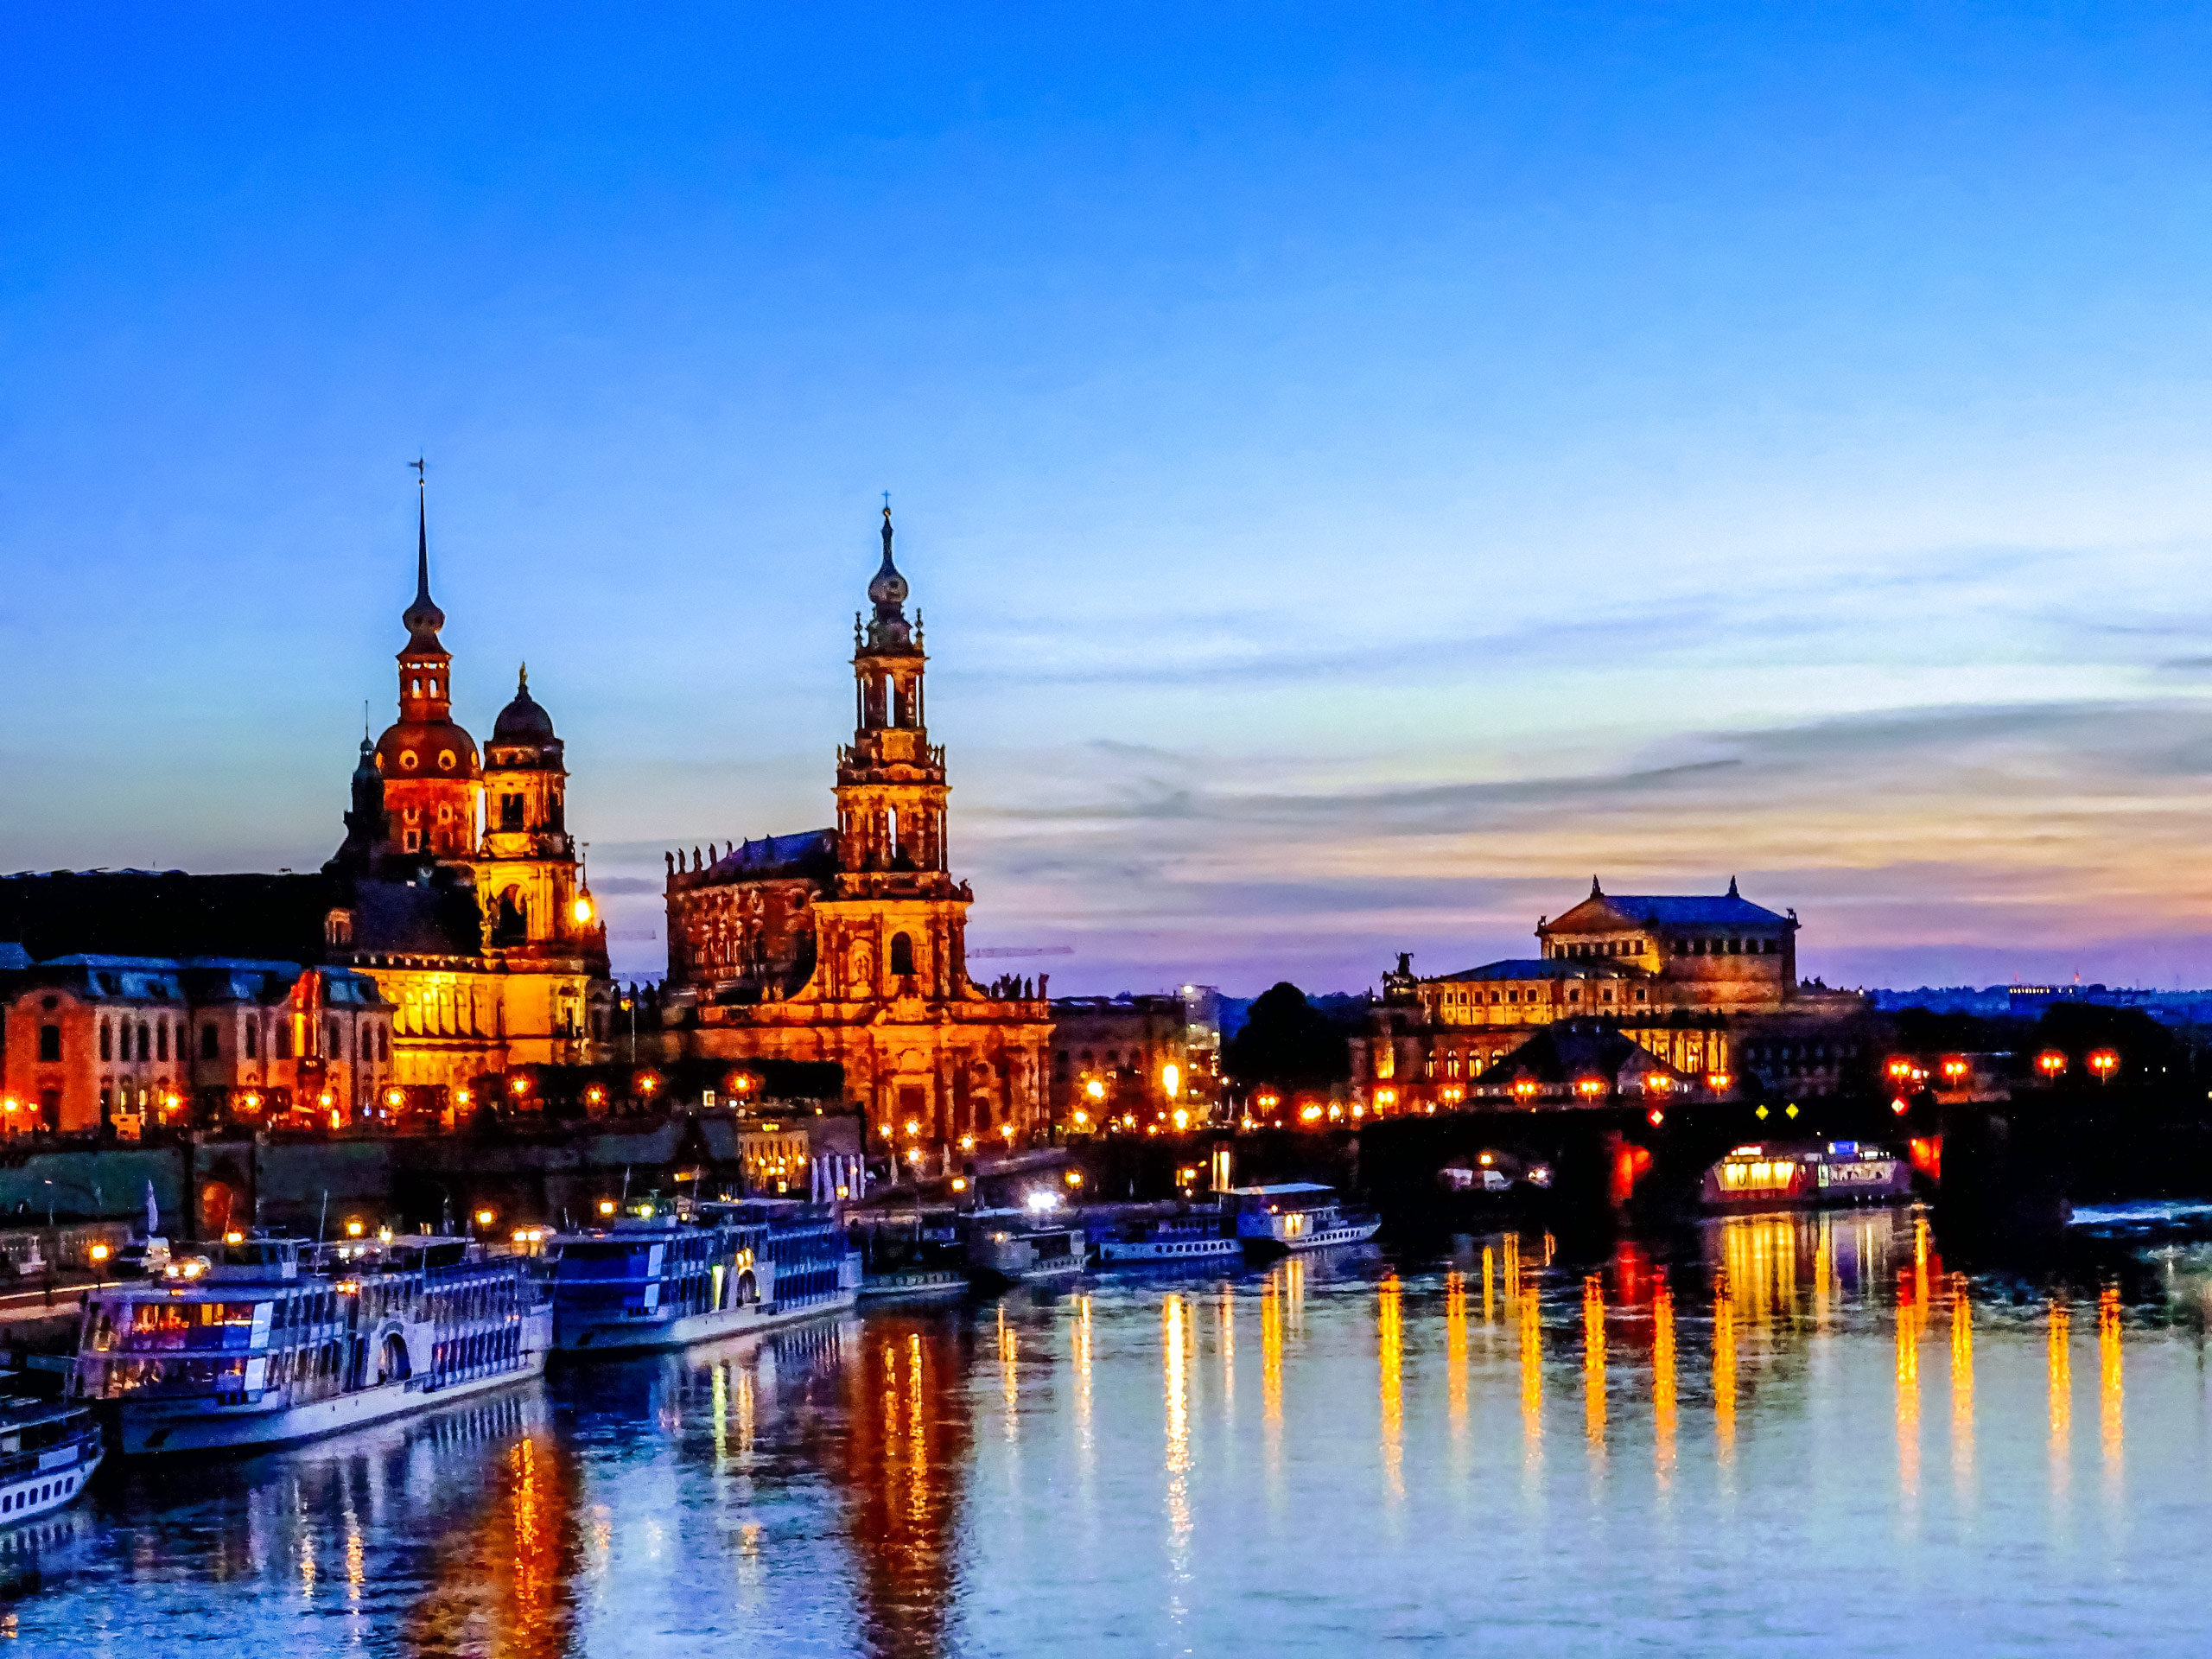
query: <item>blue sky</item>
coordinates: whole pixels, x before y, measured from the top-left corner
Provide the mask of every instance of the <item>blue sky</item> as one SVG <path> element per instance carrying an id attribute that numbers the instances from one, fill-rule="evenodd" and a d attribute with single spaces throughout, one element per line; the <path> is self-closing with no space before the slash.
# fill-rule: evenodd
<path id="1" fill-rule="evenodd" d="M 1361 986 L 1400 948 L 1432 972 L 1513 953 L 1601 872 L 1614 891 L 1744 890 L 1802 915 L 1804 969 L 1842 984 L 2056 977 L 2208 982 L 2205 781 L 2211 766 L 2211 13 L 2164 8 L 907 7 L 386 8 L 345 13 L 215 5 L 15 10 L 0 23 L 0 647 L 14 693 L 0 747 L 0 867 L 309 868 L 334 845 L 364 698 L 388 721 L 413 538 L 412 456 L 429 456 L 434 567 L 466 723 L 484 733 L 524 658 L 570 747 L 573 812 L 632 969 L 652 965 L 661 848 L 820 824 L 849 704 L 845 658 L 887 487 L 934 657 L 931 715 L 955 768 L 954 861 L 976 882 L 978 944 L 1067 946 L 1058 988 Z"/>

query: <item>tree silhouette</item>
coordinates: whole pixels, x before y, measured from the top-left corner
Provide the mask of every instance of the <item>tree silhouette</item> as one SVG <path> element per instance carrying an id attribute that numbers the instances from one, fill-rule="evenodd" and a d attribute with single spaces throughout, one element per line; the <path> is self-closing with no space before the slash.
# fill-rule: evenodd
<path id="1" fill-rule="evenodd" d="M 1230 1044 L 1224 1058 L 1224 1070 L 1234 1082 L 1247 1086 L 1265 1083 L 1288 1090 L 1323 1088 L 1350 1077 L 1350 1061 L 1344 1029 L 1313 1007 L 1296 985 L 1280 982 L 1252 1003 L 1245 1027 Z"/>

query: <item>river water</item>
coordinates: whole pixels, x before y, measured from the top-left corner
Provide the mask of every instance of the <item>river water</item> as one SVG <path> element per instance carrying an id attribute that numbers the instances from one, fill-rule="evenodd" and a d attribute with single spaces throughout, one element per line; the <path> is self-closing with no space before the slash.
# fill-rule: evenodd
<path id="1" fill-rule="evenodd" d="M 184 1468 L 105 1471 L 92 1500 L 48 1538 L 13 1540 L 0 1631 L 26 1654 L 439 1655 L 1353 1653 L 1392 1644 L 1440 1652 L 2199 1652 L 2206 1644 L 2202 1567 L 2212 1537 L 2204 1332 L 2212 1251 L 2141 1243 L 2062 1273 L 1966 1274 L 1946 1265 L 1923 1217 L 1906 1210 L 1745 1217 L 1581 1260 L 1538 1233 L 1457 1239 L 1446 1255 L 1354 1254 L 1211 1276 L 1096 1278 L 1059 1291 L 827 1319 L 752 1346 L 570 1370 L 493 1402 L 287 1453 Z"/>

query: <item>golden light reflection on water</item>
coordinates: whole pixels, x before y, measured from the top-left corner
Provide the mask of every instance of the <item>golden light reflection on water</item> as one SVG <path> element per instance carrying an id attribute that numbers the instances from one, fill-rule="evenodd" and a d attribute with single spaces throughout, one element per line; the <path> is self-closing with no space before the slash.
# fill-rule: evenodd
<path id="1" fill-rule="evenodd" d="M 1737 1348 L 1736 1311 L 1726 1275 L 1716 1281 L 1713 1306 L 1713 1344 L 1712 1372 L 1716 1457 L 1725 1469 L 1732 1464 L 1736 1443 Z"/>
<path id="2" fill-rule="evenodd" d="M 858 1359 L 838 1371 L 846 1401 L 845 1433 L 833 1444 L 847 1515 L 846 1538 L 855 1565 L 855 1605 L 865 1649 L 892 1659 L 940 1655 L 952 1609 L 962 1478 L 970 1459 L 966 1353 L 961 1338 L 945 1322 L 880 1313 L 861 1325 Z"/>
<path id="3" fill-rule="evenodd" d="M 1171 1561 L 1179 1578 L 1186 1573 L 1192 1523 L 1190 1504 L 1189 1476 L 1192 1466 L 1187 1360 L 1186 1317 L 1183 1296 L 1171 1294 L 1163 1300 L 1161 1335 L 1165 1405 L 1166 1501 Z"/>
<path id="4" fill-rule="evenodd" d="M 1895 1387 L 1900 1494 L 1908 1508 L 1917 1500 L 1919 1459 L 1918 1309 L 1915 1284 L 1902 1275 L 1898 1281 L 1895 1328 Z"/>
<path id="5" fill-rule="evenodd" d="M 2063 1501 L 2069 1486 L 2071 1463 L 2071 1394 L 2069 1306 L 2063 1299 L 2055 1298 L 2049 1302 L 2046 1345 L 2050 1465 L 2053 1497 Z"/>
<path id="6" fill-rule="evenodd" d="M 1386 1490 L 1393 1499 L 1404 1497 L 1402 1462 L 1402 1294 L 1399 1281 L 1395 1274 L 1384 1277 L 1378 1292 L 1379 1408 L 1382 1453 Z"/>
<path id="7" fill-rule="evenodd" d="M 1972 1306 L 1964 1274 L 1951 1275 L 1950 1379 L 1952 1408 L 1951 1438 L 1952 1473 L 1955 1484 L 1962 1490 L 1970 1486 L 1974 1471 L 1974 1411 Z"/>
<path id="8" fill-rule="evenodd" d="M 1592 1273 L 1585 1276 L 1583 1287 L 1582 1322 L 1586 1419 L 1586 1436 L 1592 1459 L 1602 1463 L 1605 1450 L 1607 1398 L 1605 1306 L 1601 1274 Z"/>
<path id="9" fill-rule="evenodd" d="M 1455 1446 L 1464 1442 L 1466 1433 L 1468 1402 L 1468 1341 L 1466 1293 L 1463 1273 L 1457 1267 L 1447 1271 L 1445 1288 L 1448 1418 Z M 1484 1250 L 1484 1264 L 1487 1268 L 1488 1251 Z"/>
<path id="10" fill-rule="evenodd" d="M 1230 1288 L 1224 1284 L 1217 1294 L 1216 1321 L 1217 1351 L 1221 1367 L 1223 1395 L 1223 1414 L 1224 1422 L 1233 1421 L 1236 1390 L 1236 1303 Z"/>
<path id="11" fill-rule="evenodd" d="M 1834 1217 L 1825 1213 L 1818 1217 L 1814 1268 L 1814 1326 L 1817 1334 L 1827 1335 L 1830 1327 L 1835 1296 Z"/>
<path id="12" fill-rule="evenodd" d="M 1655 1459 L 1658 1479 L 1663 1489 L 1669 1482 L 1675 1467 L 1677 1420 L 1675 1329 L 1674 1301 L 1670 1286 L 1662 1279 L 1655 1286 L 1652 1305 L 1653 1329 L 1653 1383 Z"/>
<path id="13" fill-rule="evenodd" d="M 1016 1329 L 1007 1319 L 1003 1301 L 997 1306 L 996 1343 L 1003 1408 L 1003 1433 L 1008 1443 L 1017 1441 L 1019 1433 L 1019 1381 Z"/>
<path id="14" fill-rule="evenodd" d="M 1074 1383 L 1074 1415 L 1081 1467 L 1087 1478 L 1095 1467 L 1095 1446 L 1092 1412 L 1093 1353 L 1092 1298 L 1086 1293 L 1075 1298 L 1076 1315 L 1072 1329 Z"/>
<path id="15" fill-rule="evenodd" d="M 574 1483 L 567 1461 L 570 1455 L 549 1431 L 538 1429 L 513 1436 L 499 1452 L 485 1497 L 464 1526 L 441 1548 L 439 1563 L 418 1599 L 407 1609 L 398 1633 L 403 1650 L 421 1653 L 486 1653 L 520 1659 L 556 1659 L 570 1651 L 573 1578 L 579 1566 L 570 1494 Z"/>
<path id="16" fill-rule="evenodd" d="M 2121 1307 L 2117 1287 L 2107 1286 L 2100 1293 L 2098 1314 L 2101 1439 L 2107 1497 L 2115 1501 L 2120 1494 L 2124 1464 L 2124 1408 Z"/>
<path id="17" fill-rule="evenodd" d="M 1520 1392 L 1524 1435 L 1523 1456 L 1524 1471 L 1531 1478 L 1541 1464 L 1543 1391 L 1541 1335 L 1539 1300 L 1534 1292 L 1514 1274 L 1508 1280 L 1516 1313 L 1516 1343 L 1520 1368 Z M 1511 1235 L 1508 1235 L 1508 1268 L 1519 1265 Z"/>
<path id="18" fill-rule="evenodd" d="M 1284 1344 L 1281 1276 L 1272 1274 L 1265 1284 L 1261 1306 L 1261 1332 L 1262 1370 L 1262 1411 L 1268 1452 L 1271 1464 L 1279 1457 L 1282 1411 L 1282 1378 Z"/>
<path id="19" fill-rule="evenodd" d="M 1494 1253 L 1491 1246 L 1485 1244 L 1483 1249 L 1481 1257 L 1482 1294 L 1483 1301 L 1482 1317 L 1485 1326 L 1495 1322 L 1494 1276 Z"/>

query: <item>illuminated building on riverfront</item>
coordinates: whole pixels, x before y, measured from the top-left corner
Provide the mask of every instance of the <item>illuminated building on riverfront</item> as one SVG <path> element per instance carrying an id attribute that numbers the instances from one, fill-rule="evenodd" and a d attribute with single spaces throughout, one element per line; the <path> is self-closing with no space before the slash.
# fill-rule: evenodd
<path id="1" fill-rule="evenodd" d="M 846 1099 L 861 1104 L 884 1141 L 910 1150 L 1024 1143 L 1046 1123 L 1046 1065 L 1051 1028 L 1045 983 L 1012 978 L 981 988 L 968 977 L 964 926 L 973 891 L 950 874 L 945 749 L 931 744 L 925 721 L 925 658 L 920 620 L 906 618 L 907 582 L 894 565 L 889 509 L 881 524 L 882 562 L 868 590 L 874 615 L 855 622 L 855 737 L 837 753 L 836 826 L 667 855 L 668 976 L 661 1006 L 664 1051 L 670 1059 L 822 1061 L 843 1067 Z"/>
<path id="2" fill-rule="evenodd" d="M 1387 1111 L 1453 1106 L 1500 1091 L 1518 1057 L 1540 1058 L 1533 1041 L 1556 1027 L 1597 1024 L 1624 1039 L 1630 1051 L 1606 1065 L 1602 1094 L 1611 1096 L 1616 1075 L 1659 1075 L 1667 1089 L 1726 1095 L 1752 1075 L 1809 1093 L 1827 1091 L 1862 1052 L 1865 998 L 1800 983 L 1796 974 L 1796 918 L 1744 899 L 1732 879 L 1724 895 L 1608 895 L 1593 878 L 1590 895 L 1558 918 L 1541 918 L 1535 931 L 1541 953 L 1433 976 L 1416 976 L 1402 955 L 1353 1051 L 1352 1083 L 1356 1103 Z"/>

